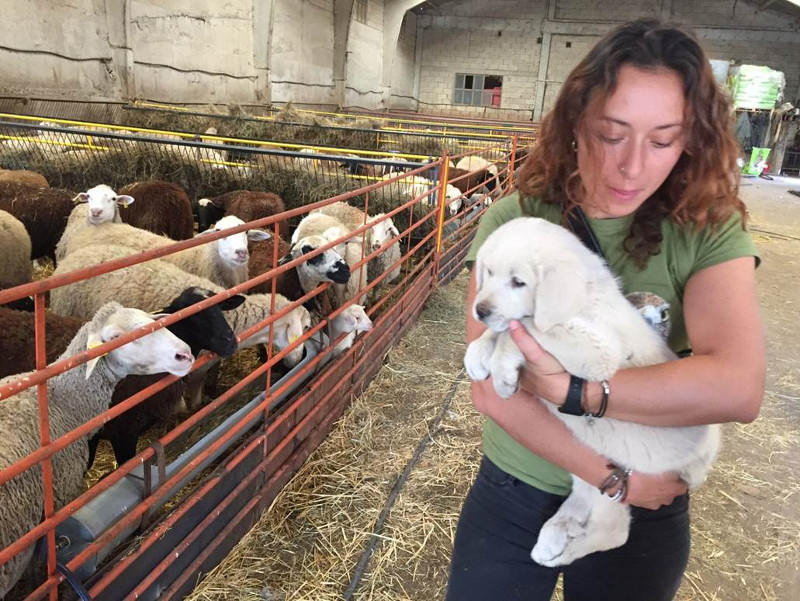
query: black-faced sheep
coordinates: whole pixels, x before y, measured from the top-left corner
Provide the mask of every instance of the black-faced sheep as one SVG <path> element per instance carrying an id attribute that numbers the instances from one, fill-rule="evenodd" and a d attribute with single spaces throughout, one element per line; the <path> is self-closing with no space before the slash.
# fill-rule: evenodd
<path id="1" fill-rule="evenodd" d="M 146 336 L 47 380 L 51 438 L 56 439 L 108 409 L 115 385 L 127 375 L 167 372 L 184 377 L 192 365 L 194 359 L 187 345 L 166 329 L 161 329 Z M 41 466 L 36 465 L 0 486 L 0 548 L 7 547 L 40 523 L 43 513 L 44 496 Z M 0 402 L 0 427 L 3 433 L 3 444 L 0 448 L 0 470 L 9 467 L 37 450 L 40 445 L 37 387 L 31 387 Z M 143 311 L 123 307 L 117 303 L 108 303 L 98 309 L 90 321 L 81 328 L 62 356 L 67 358 L 154 322 L 153 318 Z M 88 453 L 87 439 L 82 438 L 52 456 L 53 482 L 56 509 L 60 509 L 83 492 Z M 25 570 L 33 554 L 33 544 L 0 567 L 0 598 L 6 595 Z M 0 380 L 0 385 L 22 378 L 29 374 L 20 374 Z"/>
<path id="2" fill-rule="evenodd" d="M 36 188 L 16 183 L 6 182 L 0 184 L 0 209 L 10 213 L 23 223 L 31 239 L 31 260 L 46 257 L 55 258 L 55 248 L 64 231 L 69 215 L 73 208 L 72 198 L 75 196 L 74 192 L 53 188 Z"/>
<path id="3" fill-rule="evenodd" d="M 281 197 L 273 193 L 247 190 L 236 190 L 211 198 L 202 198 L 198 200 L 198 226 L 201 230 L 206 229 L 213 223 L 224 216 L 233 215 L 247 222 L 279 214 L 285 212 L 285 204 Z M 287 232 L 285 223 L 280 222 L 280 233 L 284 236 Z"/>
<path id="4" fill-rule="evenodd" d="M 23 223 L 6 211 L 0 210 L 0 289 L 13 287 L 30 282 L 32 277 L 31 248 L 31 241 Z"/>
<path id="5" fill-rule="evenodd" d="M 366 264 L 354 269 L 354 267 L 365 255 L 362 236 L 347 237 L 351 230 L 338 219 L 322 213 L 311 213 L 302 219 L 292 236 L 292 241 L 295 246 L 302 239 L 316 236 L 320 236 L 328 242 L 343 239 L 334 248 L 345 260 L 350 269 L 350 276 L 346 283 L 333 285 L 337 306 L 341 306 L 347 300 L 353 299 L 359 300 L 361 291 L 367 286 L 367 271 Z"/>
<path id="6" fill-rule="evenodd" d="M 26 170 L 10 170 L 0 169 L 0 183 L 10 182 L 13 183 L 17 183 L 31 187 L 45 188 L 49 188 L 49 184 L 45 178 L 45 177 L 38 173 Z"/>
<path id="7" fill-rule="evenodd" d="M 120 195 L 128 195 L 134 198 L 136 202 L 123 213 L 122 218 L 124 223 L 159 234 L 164 235 L 174 240 L 183 240 L 193 237 L 194 231 L 194 219 L 190 200 L 185 190 L 178 185 L 167 182 L 154 180 L 130 184 L 119 191 Z"/>

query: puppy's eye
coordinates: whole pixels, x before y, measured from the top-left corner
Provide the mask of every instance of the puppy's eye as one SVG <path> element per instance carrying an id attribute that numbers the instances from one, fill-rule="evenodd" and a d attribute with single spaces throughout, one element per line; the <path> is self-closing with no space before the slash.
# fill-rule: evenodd
<path id="1" fill-rule="evenodd" d="M 669 313 L 669 309 L 665 308 L 661 310 L 661 321 L 664 322 L 669 321 L 670 317 Z"/>
<path id="2" fill-rule="evenodd" d="M 490 277 L 494 276 L 493 275 L 492 271 L 488 268 L 485 270 L 487 271 L 487 275 Z"/>
<path id="3" fill-rule="evenodd" d="M 514 288 L 520 288 L 526 286 L 526 283 L 516 277 L 512 277 L 511 282 L 511 286 Z"/>

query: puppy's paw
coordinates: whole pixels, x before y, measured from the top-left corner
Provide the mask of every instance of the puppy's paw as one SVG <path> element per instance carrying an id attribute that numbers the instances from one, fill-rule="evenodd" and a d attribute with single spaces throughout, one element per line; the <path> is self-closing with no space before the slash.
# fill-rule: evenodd
<path id="1" fill-rule="evenodd" d="M 506 399 L 514 395 L 519 390 L 519 369 L 504 367 L 500 369 L 495 369 L 492 373 L 494 389 L 500 397 Z"/>
<path id="2" fill-rule="evenodd" d="M 545 523 L 540 532 L 536 544 L 531 553 L 531 557 L 536 563 L 548 567 L 553 567 L 567 565 L 576 559 L 582 556 L 579 552 L 575 543 L 586 535 L 585 527 L 576 520 L 568 517 L 556 515 Z"/>
<path id="3" fill-rule="evenodd" d="M 483 339 L 479 338 L 468 345 L 464 359 L 464 365 L 470 378 L 474 381 L 481 381 L 487 379 L 490 374 L 489 367 L 491 352 L 494 347 L 489 345 Z"/>

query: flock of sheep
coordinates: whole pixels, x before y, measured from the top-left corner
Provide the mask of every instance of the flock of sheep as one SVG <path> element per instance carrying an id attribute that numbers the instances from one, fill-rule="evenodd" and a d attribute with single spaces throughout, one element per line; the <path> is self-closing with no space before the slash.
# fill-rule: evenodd
<path id="1" fill-rule="evenodd" d="M 177 412 L 201 408 L 205 377 L 216 362 L 246 348 L 271 343 L 289 368 L 303 360 L 305 334 L 323 319 L 334 355 L 351 347 L 356 336 L 373 328 L 367 312 L 370 285 L 385 286 L 399 279 L 402 267 L 401 234 L 386 214 L 371 215 L 340 201 L 308 212 L 288 238 L 288 223 L 279 218 L 286 210 L 282 199 L 273 193 L 240 190 L 197 201 L 197 205 L 210 225 L 196 236 L 218 235 L 211 241 L 51 290 L 46 318 L 47 363 L 67 358 L 153 322 L 167 314 L 187 311 L 192 315 L 47 380 L 52 440 L 61 436 L 158 381 L 167 372 L 182 378 L 52 456 L 56 510 L 70 502 L 84 491 L 84 474 L 93 462 L 99 439 L 110 440 L 119 465 L 133 458 L 140 434 Z M 162 249 L 194 237 L 194 210 L 188 194 L 178 185 L 161 181 L 136 182 L 116 191 L 102 184 L 79 193 L 50 187 L 42 176 L 31 171 L 0 171 L 0 291 L 32 280 L 32 260 L 54 259 L 56 276 L 154 249 Z M 24 297 L 0 308 L 0 357 L 0 385 L 21 380 L 35 369 L 32 301 Z M 0 506 L 9 508 L 0 515 L 0 548 L 5 548 L 38 524 L 43 513 L 41 466 L 36 465 L 0 487 Z M 6 469 L 39 447 L 37 388 L 31 387 L 0 403 L 0 427 L 10 438 L 0 449 L 0 469 Z M 497 179 L 497 167 L 473 156 L 465 162 L 450 166 L 447 199 L 452 215 L 459 211 L 468 191 L 484 186 L 486 194 L 470 200 L 488 203 Z M 274 255 L 291 267 L 201 311 L 190 310 L 195 304 L 272 270 Z M 33 551 L 31 547 L 0 568 L 0 598 L 12 588 L 29 564 Z M 408 176 L 397 182 L 413 198 L 433 189 L 431 180 Z M 278 216 L 270 229 L 244 228 L 251 221 Z M 188 374 L 196 357 L 205 351 L 216 357 Z M 257 326 L 256 331 L 237 343 L 237 337 Z M 396 171 L 379 175 L 386 179 L 399 177 Z"/>

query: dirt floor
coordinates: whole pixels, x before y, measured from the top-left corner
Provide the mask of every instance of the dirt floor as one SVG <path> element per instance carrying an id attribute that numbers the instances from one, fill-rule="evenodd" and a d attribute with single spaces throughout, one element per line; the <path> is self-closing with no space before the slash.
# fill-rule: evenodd
<path id="1" fill-rule="evenodd" d="M 387 363 L 365 394 L 354 402 L 328 438 L 276 500 L 272 507 L 218 568 L 200 582 L 191 600 L 400 600 L 429 601 L 443 598 L 452 539 L 461 504 L 480 459 L 480 416 L 472 409 L 461 367 L 466 273 L 433 295 L 417 327 L 389 354 Z M 800 180 L 745 180 L 741 191 L 751 213 L 754 236 L 764 262 L 757 272 L 768 345 L 767 391 L 760 419 L 749 425 L 726 425 L 723 452 L 707 484 L 693 496 L 693 551 L 686 578 L 677 598 L 682 601 L 800 600 L 800 378 L 798 374 L 800 323 L 796 317 L 800 306 L 800 198 L 787 193 L 788 189 L 800 189 Z"/>

